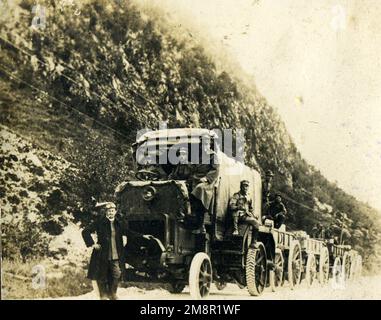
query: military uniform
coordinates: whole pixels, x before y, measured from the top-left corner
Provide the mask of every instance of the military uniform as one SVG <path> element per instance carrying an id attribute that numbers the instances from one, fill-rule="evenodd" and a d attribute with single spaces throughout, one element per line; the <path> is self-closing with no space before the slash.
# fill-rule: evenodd
<path id="1" fill-rule="evenodd" d="M 269 219 L 274 221 L 274 227 L 278 229 L 284 222 L 286 217 L 287 212 L 286 208 L 282 202 L 278 202 L 275 200 L 270 204 L 269 209 L 267 215 L 263 217 L 264 220 Z"/>
<path id="2" fill-rule="evenodd" d="M 170 180 L 187 180 L 191 177 L 192 171 L 191 165 L 189 164 L 183 164 L 179 163 L 169 175 L 168 178 Z"/>
<path id="3" fill-rule="evenodd" d="M 229 207 L 231 211 L 233 219 L 233 235 L 238 235 L 238 222 L 242 222 L 250 224 L 253 226 L 253 240 L 257 239 L 256 238 L 258 233 L 259 223 L 257 219 L 254 214 L 254 211 L 252 199 L 250 199 L 248 195 L 243 194 L 241 190 L 233 195 L 229 202 Z M 247 181 L 243 181 L 244 184 Z"/>
<path id="4" fill-rule="evenodd" d="M 274 175 L 271 170 L 268 170 L 266 173 L 265 180 L 263 184 L 262 196 L 262 200 L 264 205 L 264 209 L 266 213 L 267 212 L 269 208 L 270 204 L 270 200 L 272 184 L 272 180 Z"/>
<path id="5" fill-rule="evenodd" d="M 323 227 L 323 226 L 319 224 L 315 226 L 314 226 L 312 230 L 312 234 L 313 238 L 315 238 L 324 239 L 326 234 L 326 232 Z"/>

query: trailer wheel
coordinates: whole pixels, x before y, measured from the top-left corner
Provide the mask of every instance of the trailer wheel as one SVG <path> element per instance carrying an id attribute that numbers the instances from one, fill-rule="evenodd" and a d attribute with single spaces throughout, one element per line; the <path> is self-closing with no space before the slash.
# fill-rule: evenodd
<path id="1" fill-rule="evenodd" d="M 185 287 L 185 284 L 184 284 L 180 282 L 173 282 L 175 283 L 171 283 L 168 287 L 168 290 L 170 293 L 177 294 L 182 292 Z"/>
<path id="2" fill-rule="evenodd" d="M 317 277 L 317 266 L 316 259 L 314 254 L 309 254 L 307 260 L 306 268 L 306 272 L 305 279 L 308 287 L 311 287 L 316 279 Z"/>
<path id="3" fill-rule="evenodd" d="M 336 257 L 334 261 L 333 267 L 332 270 L 332 278 L 335 285 L 341 285 L 342 283 L 342 266 L 340 257 Z"/>
<path id="4" fill-rule="evenodd" d="M 351 256 L 351 265 L 349 278 L 350 280 L 354 280 L 356 276 L 357 262 L 358 255 L 356 254 L 352 255 Z"/>
<path id="5" fill-rule="evenodd" d="M 190 294 L 193 299 L 199 299 L 207 297 L 209 294 L 212 281 L 212 267 L 211 262 L 209 257 L 206 253 L 200 252 L 193 257 L 190 268 L 189 277 L 189 284 Z"/>
<path id="6" fill-rule="evenodd" d="M 345 252 L 343 258 L 342 269 L 342 273 L 344 281 L 346 281 L 350 279 L 351 273 L 351 268 L 352 262 L 351 255 L 347 252 Z"/>
<path id="7" fill-rule="evenodd" d="M 297 286 L 300 284 L 301 277 L 302 271 L 302 254 L 300 245 L 298 241 L 293 241 L 291 244 L 289 251 L 288 258 L 288 280 L 290 287 L 292 290 Z"/>
<path id="8" fill-rule="evenodd" d="M 277 289 L 283 285 L 284 281 L 283 277 L 284 275 L 284 261 L 283 254 L 281 250 L 282 249 L 277 248 L 275 252 L 274 265 L 274 270 L 270 270 L 269 273 L 269 281 L 271 289 L 274 293 Z"/>
<path id="9" fill-rule="evenodd" d="M 258 243 L 256 249 L 250 248 L 248 249 L 246 259 L 246 282 L 249 293 L 253 296 L 259 296 L 263 291 L 265 287 L 267 279 L 267 260 L 265 248 L 262 243 Z"/>
<path id="10" fill-rule="evenodd" d="M 319 264 L 319 281 L 321 285 L 324 285 L 328 283 L 329 277 L 329 253 L 327 248 L 325 247 L 323 247 L 320 253 Z"/>

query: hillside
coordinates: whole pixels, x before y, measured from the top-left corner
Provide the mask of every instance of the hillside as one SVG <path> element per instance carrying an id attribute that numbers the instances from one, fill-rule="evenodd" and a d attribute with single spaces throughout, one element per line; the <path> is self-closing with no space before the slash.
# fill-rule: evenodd
<path id="1" fill-rule="evenodd" d="M 290 228 L 310 231 L 317 221 L 327 225 L 335 222 L 342 211 L 347 217 L 343 222 L 352 235 L 351 242 L 362 253 L 369 268 L 375 266 L 381 250 L 376 244 L 380 238 L 379 213 L 367 205 L 358 201 L 322 176 L 319 171 L 304 161 L 288 134 L 284 124 L 274 110 L 247 80 L 241 81 L 221 68 L 221 63 L 204 50 L 193 36 L 178 31 L 174 35 L 156 10 L 148 11 L 143 14 L 131 3 L 90 0 L 79 6 L 80 15 L 73 14 L 78 7 L 67 6 L 60 8 L 52 1 L 40 1 L 46 8 L 46 29 L 31 29 L 33 1 L 24 0 L 9 5 L 10 11 L 0 19 L 0 119 L 3 126 L 2 138 L 10 136 L 9 130 L 25 137 L 39 149 L 60 160 L 64 168 L 70 164 L 77 174 L 63 174 L 56 172 L 47 189 L 35 191 L 42 207 L 35 206 L 38 215 L 45 219 L 52 214 L 63 214 L 56 231 L 58 235 L 69 217 L 85 223 L 91 218 L 88 213 L 91 195 L 100 200 L 112 199 L 115 186 L 128 177 L 131 166 L 130 147 L 135 138 L 137 130 L 144 128 L 158 128 L 159 121 L 166 121 L 169 127 L 244 128 L 246 136 L 246 162 L 250 167 L 258 164 L 262 172 L 271 169 L 275 174 L 275 188 L 286 195 L 286 205 L 292 214 L 287 222 Z M 30 193 L 21 192 L 29 190 L 30 186 L 25 185 L 18 195 L 20 203 L 12 202 L 12 179 L 4 180 L 2 218 L 17 215 L 27 216 L 31 199 Z M 51 208 L 48 195 L 59 185 L 59 200 L 54 204 L 59 208 Z M 31 167 L 21 166 L 16 169 L 29 174 Z M 51 233 L 51 226 L 42 223 L 38 226 Z M 11 245 L 2 236 L 3 248 Z M 20 141 L 12 137 L 15 147 Z"/>

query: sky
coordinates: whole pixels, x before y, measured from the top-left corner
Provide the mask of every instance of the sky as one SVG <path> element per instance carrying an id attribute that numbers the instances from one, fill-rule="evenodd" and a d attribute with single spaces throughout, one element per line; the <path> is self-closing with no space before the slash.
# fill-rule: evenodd
<path id="1" fill-rule="evenodd" d="M 328 179 L 359 199 L 381 210 L 381 19 L 381 1 L 373 0 L 223 0 L 144 0 L 161 6 L 174 17 L 190 21 L 209 38 L 221 43 L 247 73 L 254 77 L 258 90 L 279 113 L 303 157 L 322 172 Z"/>

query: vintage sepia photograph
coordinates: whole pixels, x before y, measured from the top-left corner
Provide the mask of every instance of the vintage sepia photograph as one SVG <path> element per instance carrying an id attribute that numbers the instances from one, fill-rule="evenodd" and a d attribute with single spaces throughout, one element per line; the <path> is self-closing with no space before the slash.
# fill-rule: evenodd
<path id="1" fill-rule="evenodd" d="M 381 58 L 381 0 L 0 0 L 0 158 L 1 300 L 122 300 L 149 301 L 137 312 L 141 315 L 163 315 L 170 318 L 180 313 L 192 315 L 240 314 L 239 300 L 381 300 Z M 171 300 L 203 300 L 204 305 L 191 303 L 179 311 L 165 304 Z M 221 304 L 207 304 L 207 300 L 220 300 Z"/>

